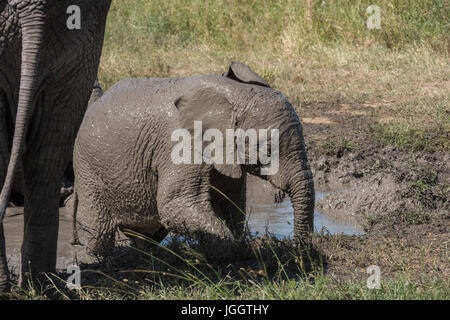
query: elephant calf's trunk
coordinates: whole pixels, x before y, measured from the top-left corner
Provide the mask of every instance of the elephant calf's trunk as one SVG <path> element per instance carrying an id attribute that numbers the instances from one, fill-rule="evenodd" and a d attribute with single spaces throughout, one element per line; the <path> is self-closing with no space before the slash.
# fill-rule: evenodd
<path id="1" fill-rule="evenodd" d="M 296 241 L 309 242 L 309 240 L 314 228 L 314 211 L 315 199 L 314 184 L 311 172 L 308 170 L 302 173 L 305 177 L 301 180 L 291 184 L 289 193 L 294 210 L 294 235 Z"/>

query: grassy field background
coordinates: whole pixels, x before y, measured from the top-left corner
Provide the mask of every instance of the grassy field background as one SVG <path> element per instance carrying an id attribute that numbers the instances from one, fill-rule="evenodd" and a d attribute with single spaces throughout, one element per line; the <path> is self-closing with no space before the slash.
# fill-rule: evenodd
<path id="1" fill-rule="evenodd" d="M 295 106 L 301 117 L 303 106 L 321 102 L 351 106 L 355 104 L 367 106 L 365 113 L 374 117 L 375 128 L 381 142 L 390 143 L 413 150 L 437 151 L 448 148 L 450 81 L 449 55 L 450 51 L 450 3 L 444 0 L 413 1 L 409 0 L 386 1 L 336 0 L 289 0 L 285 1 L 265 0 L 136 0 L 132 1 L 116 0 L 113 4 L 109 16 L 100 74 L 101 83 L 107 88 L 119 80 L 128 77 L 169 77 L 224 72 L 231 60 L 247 63 L 274 87 L 282 91 Z M 374 3 L 381 8 L 381 29 L 368 30 L 366 23 L 369 16 L 365 10 Z M 423 140 L 431 131 L 433 138 L 432 144 Z"/>
<path id="2" fill-rule="evenodd" d="M 331 0 L 290 0 L 284 1 L 264 0 L 190 0 L 152 1 L 140 0 L 132 1 L 116 0 L 113 4 L 109 17 L 101 74 L 102 81 L 107 87 L 123 77 L 136 76 L 172 76 L 223 71 L 230 60 L 237 60 L 247 63 L 276 86 L 286 90 L 299 84 L 313 82 L 321 78 L 326 81 L 339 70 L 344 74 L 333 78 L 343 79 L 346 73 L 359 71 L 361 78 L 373 79 L 381 72 L 392 71 L 402 67 L 415 65 L 405 76 L 422 74 L 422 80 L 436 77 L 431 67 L 444 67 L 449 54 L 449 4 L 445 1 L 414 1 L 406 0 L 390 1 L 380 0 L 375 3 L 381 8 L 381 29 L 368 30 L 366 9 L 373 1 Z M 327 73 L 318 72 L 326 67 Z M 441 78 L 446 71 L 442 69 Z"/>
<path id="3" fill-rule="evenodd" d="M 128 77 L 171 77 L 224 72 L 232 60 L 247 63 L 274 87 L 284 93 L 293 104 L 304 122 L 308 121 L 307 107 L 322 104 L 328 106 L 317 121 L 335 122 L 336 108 L 350 115 L 366 116 L 373 122 L 374 134 L 381 143 L 392 144 L 409 151 L 441 152 L 449 150 L 450 114 L 449 106 L 450 90 L 450 2 L 443 0 L 414 1 L 410 0 L 285 0 L 114 0 L 110 11 L 99 75 L 100 81 L 106 89 L 119 80 Z M 191 280 L 183 284 L 154 282 L 150 285 L 131 284 L 134 280 L 122 277 L 117 279 L 117 290 L 87 288 L 78 292 L 76 298 L 85 299 L 257 299 L 449 299 L 448 278 L 428 274 L 430 249 L 424 249 L 415 242 L 409 247 L 415 250 L 402 257 L 402 246 L 386 242 L 381 253 L 375 240 L 371 251 L 355 250 L 356 258 L 347 251 L 348 245 L 340 240 L 333 240 L 337 245 L 330 249 L 329 255 L 341 258 L 343 268 L 360 269 L 360 274 L 353 279 L 335 278 L 323 274 L 320 268 L 300 279 L 286 279 L 282 277 L 253 279 L 249 270 L 242 279 L 230 278 L 223 272 L 215 281 L 209 281 L 201 273 L 181 274 Z M 382 280 L 382 290 L 369 290 L 366 285 L 367 276 L 363 267 L 374 257 L 387 269 L 392 268 L 396 275 Z M 381 8 L 381 29 L 369 30 L 366 25 L 367 17 L 366 8 L 374 4 Z M 444 241 L 438 238 L 436 247 L 439 252 L 436 264 L 448 262 L 448 250 Z M 22 298 L 36 299 L 43 298 L 39 290 L 23 293 Z M 278 270 L 281 276 L 284 267 L 281 263 Z M 62 294 L 63 299 L 71 296 Z"/>

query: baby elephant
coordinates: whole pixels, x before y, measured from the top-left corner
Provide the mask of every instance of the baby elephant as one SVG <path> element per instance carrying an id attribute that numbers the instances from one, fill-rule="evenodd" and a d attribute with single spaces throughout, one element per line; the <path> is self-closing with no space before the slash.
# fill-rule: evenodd
<path id="1" fill-rule="evenodd" d="M 113 246 L 117 230 L 129 229 L 160 242 L 169 231 L 190 236 L 201 241 L 232 241 L 243 233 L 245 218 L 245 173 L 251 174 L 267 180 L 290 196 L 294 209 L 294 237 L 299 240 L 306 240 L 313 228 L 314 190 L 312 175 L 308 164 L 300 120 L 289 101 L 279 92 L 273 89 L 260 77 L 244 64 L 233 62 L 224 75 L 208 75 L 178 78 L 150 78 L 122 80 L 109 89 L 106 94 L 88 109 L 76 139 L 74 151 L 75 193 L 74 213 L 76 221 L 75 238 L 79 229 L 81 239 L 93 252 L 101 252 Z"/>

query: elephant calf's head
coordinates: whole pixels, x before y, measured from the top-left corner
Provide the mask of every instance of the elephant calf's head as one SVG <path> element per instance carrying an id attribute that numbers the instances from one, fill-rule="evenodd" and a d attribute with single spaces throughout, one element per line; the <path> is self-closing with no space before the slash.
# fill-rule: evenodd
<path id="1" fill-rule="evenodd" d="M 213 165 L 215 169 L 224 175 L 234 178 L 240 178 L 245 171 L 268 180 L 276 187 L 286 192 L 291 198 L 295 212 L 294 229 L 296 238 L 303 237 L 313 229 L 314 189 L 312 175 L 308 164 L 300 120 L 291 104 L 284 95 L 270 87 L 268 83 L 247 66 L 240 63 L 233 62 L 226 73 L 219 77 L 211 77 L 194 86 L 191 91 L 180 97 L 174 102 L 179 111 L 180 125 L 202 141 L 215 141 L 201 150 L 194 150 L 194 159 L 196 152 L 202 152 L 202 159 L 205 163 Z M 217 138 L 223 139 L 222 143 L 217 143 Z"/>

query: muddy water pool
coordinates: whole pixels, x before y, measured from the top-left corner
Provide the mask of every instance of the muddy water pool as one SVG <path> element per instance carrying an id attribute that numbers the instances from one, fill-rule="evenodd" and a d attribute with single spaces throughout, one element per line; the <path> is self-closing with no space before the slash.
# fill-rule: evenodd
<path id="1" fill-rule="evenodd" d="M 290 201 L 287 196 L 286 199 L 281 203 L 268 202 L 264 203 L 253 201 L 250 197 L 247 209 L 248 221 L 248 225 L 251 232 L 256 235 L 261 235 L 268 232 L 274 235 L 278 238 L 289 238 L 293 236 L 293 209 Z M 364 234 L 363 229 L 355 223 L 344 219 L 340 219 L 336 217 L 327 216 L 316 210 L 314 214 L 314 226 L 315 232 L 321 232 L 333 234 L 358 235 Z M 326 196 L 326 193 L 316 192 L 316 200 Z"/>
<path id="2" fill-rule="evenodd" d="M 289 199 L 285 199 L 282 203 L 277 204 L 267 200 L 272 198 L 268 196 L 261 197 L 254 201 L 249 193 L 247 211 L 249 231 L 258 236 L 268 232 L 274 235 L 279 239 L 293 237 L 293 209 Z M 75 260 L 82 262 L 89 260 L 86 255 L 82 246 L 71 246 L 72 236 L 72 225 L 71 210 L 68 208 L 60 208 L 60 224 L 58 241 L 57 264 L 57 269 L 66 269 L 68 265 L 73 264 Z M 20 260 L 20 250 L 23 234 L 23 207 L 16 208 L 8 208 L 4 223 L 8 262 L 13 272 L 17 272 Z M 323 230 L 326 233 L 337 234 L 341 233 L 349 235 L 359 235 L 363 234 L 362 229 L 356 225 L 338 218 L 324 215 L 316 210 L 314 218 L 315 231 L 319 232 Z M 318 193 L 317 199 L 326 195 L 322 193 Z M 171 240 L 166 238 L 162 244 Z"/>

